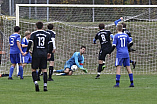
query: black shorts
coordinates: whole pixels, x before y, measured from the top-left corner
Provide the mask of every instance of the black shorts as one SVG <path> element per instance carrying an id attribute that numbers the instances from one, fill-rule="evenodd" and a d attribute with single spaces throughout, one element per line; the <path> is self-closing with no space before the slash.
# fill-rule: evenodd
<path id="1" fill-rule="evenodd" d="M 99 52 L 99 60 L 101 60 L 105 61 L 105 59 L 106 55 L 110 53 L 110 49 L 105 49 L 101 48 Z"/>
<path id="2" fill-rule="evenodd" d="M 32 65 L 31 63 L 32 69 L 39 69 L 37 68 L 42 69 L 47 69 L 47 57 L 32 57 Z"/>
<path id="3" fill-rule="evenodd" d="M 53 54 L 52 52 L 51 57 L 52 58 L 46 60 L 50 61 L 54 61 L 54 52 Z"/>

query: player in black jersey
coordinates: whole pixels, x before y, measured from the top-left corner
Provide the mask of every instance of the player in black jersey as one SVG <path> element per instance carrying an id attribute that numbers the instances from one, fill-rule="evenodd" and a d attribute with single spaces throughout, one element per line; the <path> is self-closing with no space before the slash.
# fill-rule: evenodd
<path id="1" fill-rule="evenodd" d="M 56 49 L 55 42 L 55 36 L 56 34 L 53 30 L 53 26 L 54 28 L 53 24 L 48 24 L 47 27 L 48 28 L 47 32 L 49 32 L 51 39 L 53 43 L 53 51 L 51 53 L 51 57 L 52 58 L 48 59 L 49 63 L 49 76 L 48 81 L 54 81 L 52 78 L 53 71 L 54 67 L 54 54 Z M 38 76 L 38 80 L 40 80 L 40 77 L 39 77 L 41 73 L 41 69 L 39 69 Z"/>
<path id="2" fill-rule="evenodd" d="M 131 34 L 126 28 L 126 24 L 125 23 L 121 23 L 123 26 L 122 32 L 127 34 L 132 41 L 132 37 Z M 136 63 L 136 61 L 130 60 L 130 64 L 131 62 L 133 66 L 133 69 L 135 69 Z M 119 17 L 121 18 L 119 19 L 114 22 L 117 27 L 118 22 L 119 22 L 123 20 L 123 17 Z M 135 50 L 130 47 L 129 49 L 128 47 L 128 51 L 130 52 L 137 51 Z"/>
<path id="3" fill-rule="evenodd" d="M 36 69 L 42 69 L 44 82 L 44 91 L 47 91 L 47 58 L 50 58 L 51 56 L 50 52 L 51 53 L 53 48 L 53 44 L 51 40 L 51 38 L 48 32 L 47 32 L 41 29 L 43 29 L 43 24 L 42 22 L 38 22 L 36 23 L 37 31 L 32 32 L 31 35 L 27 49 L 28 50 L 24 53 L 27 54 L 33 42 L 32 62 L 32 77 L 35 84 L 35 87 L 36 91 L 39 91 L 39 86 L 37 80 Z"/>
<path id="4" fill-rule="evenodd" d="M 99 63 L 98 68 L 97 73 L 98 71 L 98 73 L 95 79 L 98 79 L 100 76 L 101 71 L 103 71 L 105 67 L 105 58 L 108 53 L 109 55 L 112 47 L 110 39 L 110 36 L 113 35 L 109 30 L 105 30 L 105 26 L 102 22 L 100 25 L 99 23 L 99 27 L 100 31 L 98 32 L 93 40 L 93 43 L 96 44 L 96 40 L 99 39 L 101 47 L 100 51 L 99 52 L 99 58 L 98 65 Z"/>

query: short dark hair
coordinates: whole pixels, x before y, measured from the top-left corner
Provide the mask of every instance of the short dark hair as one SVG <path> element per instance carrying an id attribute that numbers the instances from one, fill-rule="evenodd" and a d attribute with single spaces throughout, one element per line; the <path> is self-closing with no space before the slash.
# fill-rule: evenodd
<path id="1" fill-rule="evenodd" d="M 86 46 L 81 46 L 81 49 L 84 48 L 86 49 Z"/>
<path id="2" fill-rule="evenodd" d="M 105 29 L 105 25 L 102 23 L 99 24 L 99 29 Z"/>
<path id="3" fill-rule="evenodd" d="M 36 25 L 38 29 L 42 29 L 43 27 L 43 23 L 41 22 L 37 22 Z"/>
<path id="4" fill-rule="evenodd" d="M 48 24 L 47 27 L 50 31 L 51 30 L 53 29 L 53 24 Z"/>
<path id="5" fill-rule="evenodd" d="M 122 31 L 123 26 L 121 25 L 123 24 L 118 24 L 117 26 L 117 30 L 120 31 Z"/>
<path id="6" fill-rule="evenodd" d="M 18 26 L 15 26 L 14 28 L 14 32 L 18 32 L 22 29 Z"/>
<path id="7" fill-rule="evenodd" d="M 126 29 L 126 24 L 124 23 L 122 23 L 124 29 L 125 27 Z"/>

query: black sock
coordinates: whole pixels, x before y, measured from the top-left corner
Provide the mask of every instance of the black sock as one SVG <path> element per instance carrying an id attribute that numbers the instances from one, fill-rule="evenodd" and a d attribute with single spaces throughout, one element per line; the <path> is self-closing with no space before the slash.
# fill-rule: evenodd
<path id="1" fill-rule="evenodd" d="M 39 77 L 41 73 L 41 69 L 39 69 L 38 74 Z"/>
<path id="2" fill-rule="evenodd" d="M 49 66 L 49 78 L 51 78 L 53 73 L 53 66 Z"/>
<path id="3" fill-rule="evenodd" d="M 43 72 L 43 77 L 44 83 L 47 83 L 47 72 Z"/>
<path id="4" fill-rule="evenodd" d="M 102 66 L 105 64 L 99 64 L 98 71 L 99 72 L 103 71 L 102 70 Z"/>
<path id="5" fill-rule="evenodd" d="M 33 82 L 37 81 L 37 78 L 36 71 L 34 71 L 33 70 L 32 75 Z"/>

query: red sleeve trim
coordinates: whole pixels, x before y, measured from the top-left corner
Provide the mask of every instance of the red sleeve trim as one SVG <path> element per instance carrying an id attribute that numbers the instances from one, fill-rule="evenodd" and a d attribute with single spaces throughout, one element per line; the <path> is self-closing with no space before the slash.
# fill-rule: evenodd
<path id="1" fill-rule="evenodd" d="M 80 63 L 80 65 L 83 65 L 83 63 Z"/>

